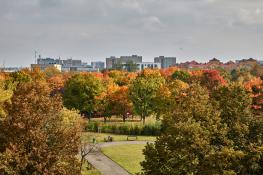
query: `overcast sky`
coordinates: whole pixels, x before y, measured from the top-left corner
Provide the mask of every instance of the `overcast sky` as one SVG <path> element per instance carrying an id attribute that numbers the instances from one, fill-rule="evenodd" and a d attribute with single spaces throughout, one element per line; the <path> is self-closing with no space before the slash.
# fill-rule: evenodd
<path id="1" fill-rule="evenodd" d="M 161 55 L 168 56 L 176 56 L 179 62 L 196 59 L 194 60 L 205 62 L 214 57 L 218 58 L 224 61 L 251 57 L 261 59 L 263 55 L 263 0 L 257 0 L 0 0 L 0 65 L 11 66 L 28 66 L 34 62 L 34 50 L 38 51 L 43 57 L 56 57 L 81 59 L 88 62 L 96 60 L 104 61 L 106 57 L 135 54 L 142 55 L 144 61 L 153 61 L 153 57 Z"/>

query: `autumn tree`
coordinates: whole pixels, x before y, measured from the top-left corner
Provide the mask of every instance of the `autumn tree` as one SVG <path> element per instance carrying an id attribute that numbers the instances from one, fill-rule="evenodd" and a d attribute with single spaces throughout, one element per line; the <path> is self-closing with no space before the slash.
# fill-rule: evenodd
<path id="1" fill-rule="evenodd" d="M 213 95 L 199 85 L 193 84 L 186 90 L 184 94 L 179 95 L 173 109 L 167 111 L 167 115 L 165 115 L 162 124 L 162 133 L 154 144 L 148 144 L 144 151 L 145 159 L 142 163 L 144 174 L 159 175 L 174 174 L 172 175 L 191 174 L 207 174 L 211 175 L 226 174 L 224 175 L 252 174 L 259 175 L 262 171 L 262 126 L 262 116 L 255 118 L 251 116 L 250 105 L 251 100 L 248 93 L 242 86 L 235 84 L 227 86 L 223 86 L 213 91 Z"/>
<path id="2" fill-rule="evenodd" d="M 217 142 L 211 137 L 217 135 L 218 133 L 223 134 L 216 130 L 220 128 L 212 127 L 219 124 L 219 114 L 213 107 L 209 100 L 209 96 L 206 90 L 198 85 L 193 85 L 186 90 L 186 94 L 178 94 L 178 99 L 172 111 L 167 111 L 167 115 L 163 118 L 162 131 L 161 136 L 157 138 L 155 145 L 151 144 L 147 145 L 144 151 L 145 159 L 142 163 L 144 174 L 159 175 L 164 175 L 171 174 L 175 175 L 188 174 L 210 174 L 208 173 L 201 173 L 202 168 L 206 167 L 201 165 L 204 164 L 206 154 L 212 153 L 213 147 L 212 142 Z M 222 142 L 222 140 L 218 138 L 218 142 Z"/>
<path id="3" fill-rule="evenodd" d="M 125 86 L 129 85 L 131 81 L 135 79 L 136 75 L 136 73 L 126 72 L 127 71 L 113 70 L 108 72 L 107 73 L 108 77 L 112 79 L 114 83 L 120 86 Z"/>
<path id="4" fill-rule="evenodd" d="M 116 90 L 108 96 L 107 97 L 107 105 L 108 110 L 109 110 L 114 114 L 122 117 L 122 118 L 125 123 L 125 120 L 128 114 L 131 114 L 133 110 L 132 102 L 130 100 L 128 96 L 129 90 L 127 86 L 124 86 L 117 88 L 117 90 Z"/>
<path id="5" fill-rule="evenodd" d="M 263 75 L 263 66 L 259 64 L 255 64 L 250 71 L 253 76 L 259 77 Z"/>
<path id="6" fill-rule="evenodd" d="M 6 116 L 6 113 L 4 107 L 6 102 L 9 102 L 11 97 L 13 93 L 11 89 L 7 89 L 5 85 L 5 82 L 2 80 L 0 80 L 0 119 Z"/>
<path id="7" fill-rule="evenodd" d="M 254 112 L 259 114 L 263 112 L 263 80 L 262 80 L 258 77 L 257 79 L 256 77 L 244 83 L 245 88 L 251 93 L 252 101 L 252 107 L 254 110 Z"/>
<path id="8" fill-rule="evenodd" d="M 189 83 L 190 75 L 188 72 L 182 70 L 178 70 L 176 71 L 172 74 L 172 78 L 175 79 L 180 80 L 187 83 L 188 81 Z"/>
<path id="9" fill-rule="evenodd" d="M 208 88 L 210 90 L 211 90 L 219 86 L 220 85 L 224 85 L 226 82 L 218 70 L 203 70 L 203 73 L 201 79 L 201 84 Z"/>
<path id="10" fill-rule="evenodd" d="M 251 110 L 252 100 L 249 92 L 241 85 L 237 83 L 232 83 L 227 86 L 223 86 L 214 91 L 212 95 L 214 99 L 218 102 L 221 112 L 220 117 L 222 122 L 227 128 L 227 138 L 231 141 L 229 145 L 234 150 L 239 152 L 241 156 L 240 160 L 238 161 L 238 165 L 233 165 L 232 171 L 238 174 L 261 174 L 263 166 L 262 163 L 262 154 L 263 156 L 262 141 L 263 137 L 261 128 L 263 127 L 263 115 L 254 115 Z M 233 164 L 235 162 L 229 162 Z"/>
<path id="11" fill-rule="evenodd" d="M 160 119 L 162 115 L 167 115 L 167 112 L 172 110 L 175 107 L 180 96 L 185 94 L 185 91 L 189 86 L 190 85 L 180 80 L 175 80 L 167 82 L 161 86 L 157 92 L 156 96 L 153 100 L 154 108 L 153 108 L 156 114 L 157 119 Z"/>
<path id="12" fill-rule="evenodd" d="M 95 111 L 96 102 L 97 102 L 96 98 L 103 90 L 103 85 L 100 79 L 92 75 L 79 75 L 79 74 L 74 76 L 65 83 L 63 98 L 63 102 L 65 106 L 69 109 L 75 109 L 79 110 L 82 114 L 88 115 L 88 117 L 91 117 L 92 113 L 96 112 Z"/>
<path id="13" fill-rule="evenodd" d="M 132 83 L 129 88 L 129 92 L 131 101 L 132 101 L 136 114 L 140 115 L 140 116 L 143 121 L 144 124 L 145 122 L 145 118 L 150 115 L 154 113 L 154 106 L 153 99 L 155 98 L 158 91 L 162 84 L 165 82 L 163 78 L 158 70 L 152 70 L 148 69 L 150 70 L 144 70 Z"/>
<path id="14" fill-rule="evenodd" d="M 42 82 L 35 82 L 31 83 L 23 83 L 18 85 L 11 100 L 11 105 L 7 107 L 8 116 L 6 118 L 2 123 L 4 142 L 1 142 L 2 148 L 0 151 L 0 174 L 50 174 L 80 174 L 79 163 L 77 156 L 79 152 L 80 138 L 80 128 L 77 120 L 73 119 L 76 115 L 72 116 L 72 114 L 62 109 L 62 103 L 59 97 L 55 96 L 50 96 L 50 90 L 46 83 Z"/>
<path id="15" fill-rule="evenodd" d="M 5 83 L 7 87 L 8 88 L 15 89 L 18 84 L 23 83 L 29 82 L 33 80 L 32 79 L 30 75 L 30 74 L 25 71 L 17 71 L 19 72 L 14 72 L 10 74 L 6 80 L 6 83 Z"/>

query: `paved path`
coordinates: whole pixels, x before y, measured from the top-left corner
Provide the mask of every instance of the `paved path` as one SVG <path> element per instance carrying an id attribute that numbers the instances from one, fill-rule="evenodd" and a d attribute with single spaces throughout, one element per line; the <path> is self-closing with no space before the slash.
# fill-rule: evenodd
<path id="1" fill-rule="evenodd" d="M 131 175 L 128 172 L 116 163 L 110 159 L 102 153 L 101 153 L 100 149 L 98 149 L 94 151 L 87 156 L 87 160 L 98 170 L 103 174 L 101 175 Z M 99 146 L 100 148 L 105 147 L 107 147 L 117 145 L 122 145 L 141 144 L 145 144 L 148 142 L 144 141 L 121 141 L 119 142 L 112 142 L 100 143 Z"/>

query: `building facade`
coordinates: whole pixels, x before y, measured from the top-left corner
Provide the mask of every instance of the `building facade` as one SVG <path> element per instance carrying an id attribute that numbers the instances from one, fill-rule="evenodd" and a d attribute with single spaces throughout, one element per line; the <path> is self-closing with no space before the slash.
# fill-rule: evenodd
<path id="1" fill-rule="evenodd" d="M 99 68 L 94 68 L 86 63 L 81 61 L 81 60 L 68 59 L 64 60 L 51 58 L 43 58 L 39 57 L 37 60 L 37 64 L 33 64 L 32 63 L 31 68 L 35 68 L 38 67 L 42 70 L 44 70 L 48 67 L 54 67 L 61 71 L 66 72 L 72 71 L 83 72 L 92 72 L 99 71 Z"/>
<path id="2" fill-rule="evenodd" d="M 95 69 L 99 69 L 100 71 L 104 69 L 105 67 L 105 63 L 101 61 L 94 61 L 96 62 L 91 62 L 91 67 Z"/>
<path id="3" fill-rule="evenodd" d="M 115 69 L 116 67 L 116 65 L 120 65 L 130 63 L 128 62 L 135 63 L 141 63 L 142 61 L 142 56 L 134 55 L 130 56 L 122 56 L 119 58 L 118 58 L 114 56 L 112 56 L 108 58 L 106 58 L 106 68 L 109 69 Z"/>
<path id="4" fill-rule="evenodd" d="M 160 69 L 161 67 L 161 63 L 146 62 L 140 62 L 142 63 L 137 63 L 137 70 L 142 71 L 140 70 L 149 69 Z"/>
<path id="5" fill-rule="evenodd" d="M 31 69 L 33 70 L 38 68 L 39 69 L 42 71 L 46 70 L 48 68 L 55 68 L 59 71 L 61 72 L 62 70 L 62 66 L 59 64 L 31 64 Z"/>
<path id="6" fill-rule="evenodd" d="M 176 57 L 170 57 L 158 56 L 160 57 L 155 57 L 154 60 L 155 63 L 159 63 L 161 64 L 161 68 L 166 68 L 174 66 L 176 66 Z"/>

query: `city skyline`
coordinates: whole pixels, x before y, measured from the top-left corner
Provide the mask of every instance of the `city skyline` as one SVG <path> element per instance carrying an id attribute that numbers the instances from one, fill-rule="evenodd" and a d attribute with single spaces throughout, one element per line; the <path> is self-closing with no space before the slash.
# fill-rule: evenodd
<path id="1" fill-rule="evenodd" d="M 103 61 L 110 56 L 131 55 L 135 54 L 143 56 L 144 61 L 152 61 L 154 57 L 162 55 L 178 57 L 178 62 L 195 60 L 199 62 L 206 62 L 215 57 L 223 61 L 253 58 L 262 60 L 263 54 L 262 46 L 263 14 L 263 2 L 259 0 L 250 1 L 242 0 L 234 0 L 230 2 L 226 0 L 191 0 L 187 1 L 179 0 L 146 0 L 142 1 L 136 0 L 112 0 L 88 1 L 78 0 L 74 1 L 66 0 L 29 0 L 25 1 L 5 0 L 0 0 L 0 65 L 11 66 L 27 66 L 34 62 L 34 50 L 38 51 L 43 57 L 67 58 L 80 59 L 85 62 L 98 61 Z"/>

